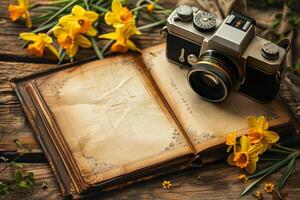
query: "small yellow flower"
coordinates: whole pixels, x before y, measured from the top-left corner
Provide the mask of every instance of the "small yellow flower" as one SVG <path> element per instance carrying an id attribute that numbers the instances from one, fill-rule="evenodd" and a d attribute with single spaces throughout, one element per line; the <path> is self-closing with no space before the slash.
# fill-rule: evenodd
<path id="1" fill-rule="evenodd" d="M 105 20 L 106 24 L 111 25 L 114 27 L 122 26 L 125 24 L 134 22 L 135 24 L 135 20 L 132 13 L 127 7 L 123 7 L 120 1 L 121 0 L 113 0 L 112 3 L 111 7 L 111 11 L 108 11 L 105 15 Z"/>
<path id="2" fill-rule="evenodd" d="M 245 184 L 248 180 L 248 177 L 244 174 L 240 174 L 239 177 L 239 179 L 243 181 Z"/>
<path id="3" fill-rule="evenodd" d="M 86 34 L 89 36 L 95 36 L 97 35 L 97 31 L 96 30 L 93 26 L 93 23 L 97 20 L 99 16 L 96 12 L 90 11 L 86 11 L 85 9 L 78 5 L 75 5 L 72 9 L 72 14 L 67 15 L 60 18 L 59 20 L 59 24 L 63 26 L 70 26 L 67 24 L 72 23 L 74 33 L 72 34 L 76 35 L 78 33 Z"/>
<path id="4" fill-rule="evenodd" d="M 29 28 L 33 27 L 32 26 L 32 24 L 29 11 L 28 10 L 29 5 L 28 0 L 18 0 L 18 5 L 15 5 L 9 4 L 8 9 L 10 17 L 13 20 L 11 21 L 15 21 L 21 17 L 25 19 L 26 25 Z"/>
<path id="5" fill-rule="evenodd" d="M 274 189 L 274 185 L 271 183 L 265 183 L 264 190 L 269 193 L 272 193 Z"/>
<path id="6" fill-rule="evenodd" d="M 236 150 L 236 143 L 237 131 L 234 131 L 230 133 L 227 135 L 226 143 L 224 144 L 228 145 L 227 152 L 229 152 L 233 146 L 234 148 L 234 153 Z"/>
<path id="7" fill-rule="evenodd" d="M 254 196 L 258 199 L 262 199 L 263 198 L 263 194 L 259 191 L 256 191 Z"/>
<path id="8" fill-rule="evenodd" d="M 148 3 L 150 4 L 147 4 L 146 9 L 147 7 L 147 11 L 151 13 L 152 12 L 154 11 L 155 7 L 156 6 L 152 3 Z"/>
<path id="9" fill-rule="evenodd" d="M 42 33 L 37 34 L 33 33 L 21 33 L 20 36 L 20 38 L 24 40 L 34 42 L 28 45 L 28 50 L 32 53 L 37 56 L 43 56 L 44 49 L 47 48 L 59 59 L 59 55 L 57 51 L 53 45 L 52 44 L 53 41 L 51 37 L 46 34 Z"/>
<path id="10" fill-rule="evenodd" d="M 235 153 L 231 153 L 228 157 L 227 162 L 231 165 L 235 165 L 243 169 L 243 168 L 249 173 L 253 173 L 256 169 L 256 164 L 259 158 L 258 157 L 258 156 L 261 151 L 262 146 L 261 144 L 255 145 L 251 145 L 250 140 L 247 136 L 242 136 L 240 139 L 240 147 Z"/>
<path id="11" fill-rule="evenodd" d="M 57 37 L 57 41 L 62 48 L 66 50 L 67 54 L 70 58 L 73 58 L 76 54 L 79 48 L 80 47 L 85 48 L 89 48 L 91 47 L 91 43 L 86 37 L 81 34 L 74 35 L 72 29 L 72 24 L 69 24 L 70 27 L 67 26 L 67 27 L 56 26 L 53 30 L 54 35 Z"/>
<path id="12" fill-rule="evenodd" d="M 162 187 L 165 189 L 169 189 L 172 185 L 170 181 L 164 180 L 162 183 Z"/>
<path id="13" fill-rule="evenodd" d="M 248 120 L 248 127 L 249 125 L 248 134 L 249 139 L 250 137 L 251 143 L 252 144 L 262 144 L 263 146 L 261 153 L 265 152 L 270 145 L 277 142 L 279 139 L 279 137 L 275 132 L 268 130 L 269 126 L 267 121 L 264 116 L 260 116 L 260 117 L 256 119 L 253 117 L 249 117 Z"/>
<path id="14" fill-rule="evenodd" d="M 99 38 L 102 38 L 116 40 L 116 42 L 112 45 L 111 50 L 114 52 L 119 52 L 124 53 L 128 51 L 128 49 L 130 49 L 134 51 L 140 51 L 140 49 L 136 47 L 136 46 L 129 38 L 134 35 L 137 34 L 137 35 L 141 34 L 141 33 L 132 22 L 123 26 L 117 27 L 115 30 L 115 32 L 104 34 L 99 36 Z"/>

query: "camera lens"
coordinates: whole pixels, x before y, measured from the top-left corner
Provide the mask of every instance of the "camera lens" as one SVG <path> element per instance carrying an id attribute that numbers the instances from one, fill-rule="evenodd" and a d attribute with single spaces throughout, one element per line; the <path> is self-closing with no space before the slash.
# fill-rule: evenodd
<path id="1" fill-rule="evenodd" d="M 224 100 L 228 95 L 237 82 L 239 76 L 239 72 L 236 65 L 231 59 L 224 55 L 218 52 L 210 50 L 200 56 L 199 60 L 188 73 L 188 81 L 192 89 L 199 95 L 206 100 L 212 102 L 219 102 Z"/>

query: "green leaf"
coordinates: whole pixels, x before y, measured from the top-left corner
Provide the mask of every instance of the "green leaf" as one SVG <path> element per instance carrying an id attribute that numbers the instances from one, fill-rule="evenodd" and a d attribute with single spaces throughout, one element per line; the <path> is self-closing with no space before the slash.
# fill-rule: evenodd
<path id="1" fill-rule="evenodd" d="M 282 199 L 284 198 L 281 195 L 280 191 L 281 189 L 284 185 L 286 181 L 292 172 L 295 166 L 295 163 L 296 157 L 295 157 L 291 159 L 286 168 L 285 171 L 279 181 L 276 187 L 276 191 L 279 198 Z"/>
<path id="2" fill-rule="evenodd" d="M 21 181 L 17 184 L 17 188 L 18 187 L 22 189 L 29 189 L 30 187 L 26 181 Z"/>
<path id="3" fill-rule="evenodd" d="M 91 39 L 92 45 L 97 56 L 99 60 L 103 59 L 103 56 L 99 48 L 98 47 L 98 46 L 94 37 L 91 37 Z"/>
<path id="4" fill-rule="evenodd" d="M 268 174 L 265 174 L 261 177 L 253 182 L 249 185 L 240 193 L 240 197 L 246 194 L 256 186 L 259 182 L 263 180 L 263 178 L 264 178 L 270 173 L 266 173 Z"/>
<path id="5" fill-rule="evenodd" d="M 261 170 L 260 170 L 253 174 L 248 177 L 249 179 L 257 177 L 265 174 L 269 174 L 272 173 L 272 172 L 286 164 L 286 163 L 290 161 L 289 160 L 295 156 L 295 153 L 291 153 L 291 154 L 282 160 L 281 160 L 277 162 L 275 162 L 269 166 Z"/>
<path id="6" fill-rule="evenodd" d="M 14 178 L 16 183 L 18 184 L 22 181 L 23 177 L 21 171 L 17 170 L 15 173 Z"/>

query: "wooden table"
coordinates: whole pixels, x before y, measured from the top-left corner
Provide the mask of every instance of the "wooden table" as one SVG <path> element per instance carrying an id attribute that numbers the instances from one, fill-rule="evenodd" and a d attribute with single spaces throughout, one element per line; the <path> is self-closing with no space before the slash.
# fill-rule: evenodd
<path id="1" fill-rule="evenodd" d="M 9 83 L 9 79 L 13 77 L 25 75 L 56 67 L 54 59 L 49 53 L 43 58 L 37 58 L 29 56 L 26 50 L 21 48 L 23 42 L 18 39 L 18 33 L 28 31 L 24 26 L 10 21 L 7 16 L 7 11 L 8 0 L 0 1 L 0 64 L 0 125 L 7 128 L 7 134 L 4 135 L 0 144 L 0 155 L 14 157 L 17 150 L 13 143 L 13 139 L 18 139 L 24 144 L 30 146 L 33 152 L 24 155 L 20 161 L 26 163 L 24 169 L 34 172 L 37 186 L 33 192 L 29 194 L 14 194 L 9 198 L 14 199 L 53 199 L 57 200 L 62 198 L 58 184 L 30 127 L 25 117 L 20 104 Z M 223 161 L 205 166 L 200 169 L 191 169 L 140 183 L 115 191 L 100 196 L 96 199 L 195 199 L 239 199 L 238 194 L 246 186 L 238 178 L 240 172 L 237 168 L 230 167 Z M 298 160 L 296 170 L 287 182 L 284 188 L 284 192 L 288 193 L 288 199 L 300 199 L 300 160 Z M 142 48 L 163 42 L 159 37 L 159 30 L 157 29 L 146 33 L 137 41 L 139 46 Z M 162 180 L 171 180 L 173 187 L 167 190 L 161 187 Z M 275 183 L 278 181 L 282 172 L 277 172 L 266 180 Z M 80 51 L 80 58 L 87 57 L 94 54 L 91 50 Z M 7 169 L 1 178 L 11 177 L 11 170 Z M 265 199 L 272 199 L 272 195 L 265 193 Z M 250 194 L 242 199 L 255 199 Z M 47 186 L 46 189 L 39 186 L 44 182 Z M 262 191 L 263 183 L 258 189 Z M 0 162 L 0 167 L 4 166 Z"/>

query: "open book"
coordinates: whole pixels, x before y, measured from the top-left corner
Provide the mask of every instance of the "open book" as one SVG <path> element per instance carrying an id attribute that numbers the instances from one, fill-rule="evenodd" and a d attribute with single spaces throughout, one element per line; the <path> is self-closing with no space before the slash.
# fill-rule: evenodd
<path id="1" fill-rule="evenodd" d="M 38 74 L 13 80 L 12 84 L 20 99 L 27 116 L 41 144 L 60 183 L 64 194 L 79 198 L 97 192 L 116 188 L 135 181 L 152 177 L 171 170 L 180 169 L 190 166 L 191 161 L 197 157 L 201 157 L 201 152 L 207 149 L 223 143 L 228 132 L 239 129 L 239 134 L 245 133 L 247 116 L 254 116 L 265 115 L 272 127 L 288 125 L 290 119 L 279 103 L 275 101 L 270 104 L 259 104 L 248 98 L 234 92 L 225 102 L 216 104 L 204 101 L 189 88 L 186 78 L 187 71 L 167 61 L 165 54 L 165 44 L 144 50 L 142 55 L 123 55 L 102 60 L 68 66 Z"/>

